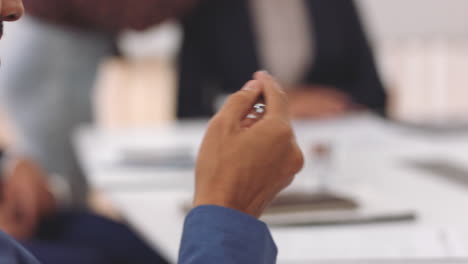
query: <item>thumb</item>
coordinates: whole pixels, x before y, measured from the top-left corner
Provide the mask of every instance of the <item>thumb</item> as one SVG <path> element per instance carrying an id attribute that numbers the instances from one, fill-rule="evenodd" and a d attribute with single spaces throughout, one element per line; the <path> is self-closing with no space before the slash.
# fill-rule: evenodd
<path id="1" fill-rule="evenodd" d="M 226 102 L 218 114 L 222 118 L 231 125 L 235 127 L 241 127 L 241 121 L 245 119 L 245 117 L 251 110 L 253 106 L 257 101 L 262 93 L 263 87 L 260 81 L 254 80 L 248 82 L 241 90 L 231 95 Z"/>

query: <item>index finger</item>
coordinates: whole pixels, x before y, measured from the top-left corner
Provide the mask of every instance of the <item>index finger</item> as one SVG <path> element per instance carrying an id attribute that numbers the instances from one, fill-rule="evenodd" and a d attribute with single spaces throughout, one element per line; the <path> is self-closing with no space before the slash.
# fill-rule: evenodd
<path id="1" fill-rule="evenodd" d="M 267 110 L 265 116 L 265 117 L 273 115 L 278 116 L 282 118 L 289 119 L 288 109 L 287 96 L 283 90 L 278 82 L 269 74 L 266 72 L 263 71 L 255 73 L 254 78 L 262 82 L 263 86 L 263 92 L 265 100 L 267 106 Z"/>

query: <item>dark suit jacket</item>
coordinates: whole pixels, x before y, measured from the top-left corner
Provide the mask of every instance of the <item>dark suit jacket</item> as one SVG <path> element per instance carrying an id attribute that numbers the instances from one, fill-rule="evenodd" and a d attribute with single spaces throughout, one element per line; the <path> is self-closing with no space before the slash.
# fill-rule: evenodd
<path id="1" fill-rule="evenodd" d="M 0 263 L 17 264 L 40 264 L 33 256 L 14 240 L 0 230 Z"/>
<path id="2" fill-rule="evenodd" d="M 206 116 L 213 114 L 213 100 L 217 94 L 234 92 L 241 88 L 245 82 L 251 79 L 252 73 L 260 69 L 256 47 L 256 40 L 249 11 L 248 0 L 205 0 L 188 16 L 184 19 L 183 24 L 185 34 L 179 63 L 180 71 L 178 103 L 178 117 L 183 118 Z M 355 102 L 381 112 L 385 109 L 386 95 L 377 73 L 372 53 L 362 28 L 356 8 L 352 0 L 306 0 L 312 21 L 315 47 L 315 60 L 303 80 L 303 84 L 316 84 L 332 86 L 349 94 Z"/>

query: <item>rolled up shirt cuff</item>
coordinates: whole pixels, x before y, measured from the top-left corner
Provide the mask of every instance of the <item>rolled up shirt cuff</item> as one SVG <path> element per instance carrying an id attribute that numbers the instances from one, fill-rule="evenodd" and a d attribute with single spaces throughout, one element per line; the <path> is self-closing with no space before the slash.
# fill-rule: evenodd
<path id="1" fill-rule="evenodd" d="M 258 264 L 275 263 L 276 261 L 277 249 L 269 230 L 266 224 L 249 215 L 233 209 L 211 205 L 205 205 L 193 209 L 187 216 L 185 221 L 184 230 L 179 257 L 179 263 L 203 263 L 196 260 L 202 260 L 206 263 L 243 263 L 247 264 L 252 263 Z M 184 261 L 188 259 L 193 261 Z"/>

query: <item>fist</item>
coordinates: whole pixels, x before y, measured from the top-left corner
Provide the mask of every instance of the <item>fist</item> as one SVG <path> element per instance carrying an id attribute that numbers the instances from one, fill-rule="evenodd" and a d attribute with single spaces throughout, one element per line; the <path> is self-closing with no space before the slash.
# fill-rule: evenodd
<path id="1" fill-rule="evenodd" d="M 238 210 L 256 217 L 260 216 L 264 210 L 277 194 L 291 183 L 296 173 L 300 171 L 303 165 L 303 158 L 302 153 L 297 145 L 288 117 L 288 108 L 286 95 L 282 90 L 279 84 L 268 74 L 264 72 L 257 72 L 254 80 L 249 82 L 238 92 L 230 96 L 222 109 L 211 120 L 199 153 L 196 169 L 196 188 L 194 202 L 194 206 L 207 205 L 217 205 Z M 244 125 L 246 116 L 262 95 L 265 102 L 267 111 L 262 118 L 249 126 Z"/>

